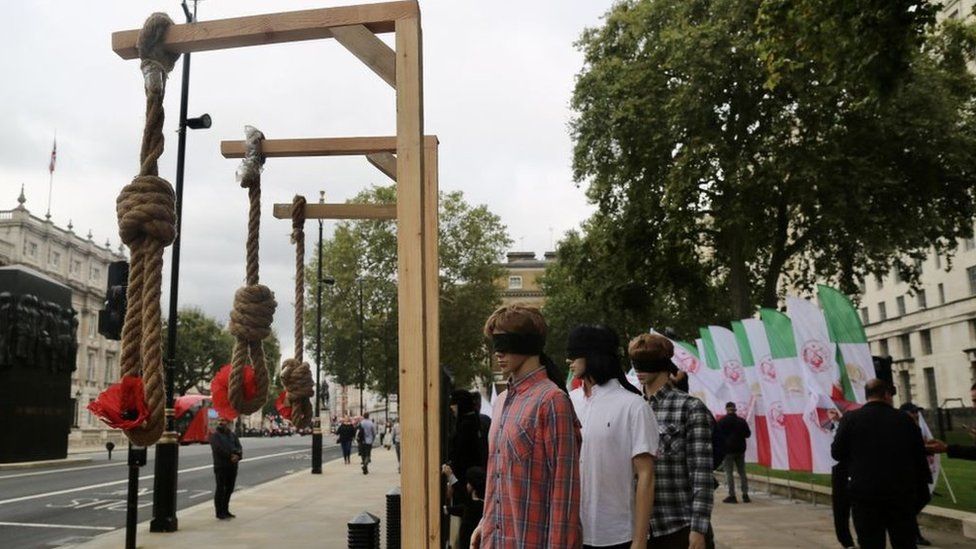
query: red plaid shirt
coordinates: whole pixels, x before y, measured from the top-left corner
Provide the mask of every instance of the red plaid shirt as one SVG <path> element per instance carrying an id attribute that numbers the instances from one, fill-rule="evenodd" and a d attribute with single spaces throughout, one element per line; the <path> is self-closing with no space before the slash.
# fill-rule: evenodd
<path id="1" fill-rule="evenodd" d="M 582 546 L 582 530 L 580 518 L 580 488 L 579 465 L 580 433 L 579 425 L 568 396 L 547 378 L 544 367 L 519 380 L 510 382 L 509 387 L 495 402 L 490 433 L 484 513 L 481 523 L 481 549 L 520 549 L 577 548 Z"/>

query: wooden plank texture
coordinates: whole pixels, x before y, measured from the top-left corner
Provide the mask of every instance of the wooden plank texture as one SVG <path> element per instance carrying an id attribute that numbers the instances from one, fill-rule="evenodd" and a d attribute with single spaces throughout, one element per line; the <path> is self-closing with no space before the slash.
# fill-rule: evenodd
<path id="1" fill-rule="evenodd" d="M 266 158 L 279 157 L 347 156 L 364 155 L 376 153 L 392 153 L 397 151 L 396 136 L 372 136 L 367 137 L 300 138 L 296 139 L 268 139 L 262 142 L 262 152 Z M 222 141 L 220 146 L 221 154 L 226 158 L 243 158 L 245 150 L 244 141 L 239 140 Z"/>
<path id="2" fill-rule="evenodd" d="M 335 39 L 392 87 L 396 89 L 395 52 L 381 40 L 369 29 L 363 25 L 350 25 L 352 26 L 335 27 L 331 29 Z"/>
<path id="3" fill-rule="evenodd" d="M 306 219 L 397 219 L 397 204 L 384 204 L 310 203 L 305 207 Z M 275 203 L 273 209 L 273 216 L 278 219 L 291 219 L 291 203 Z"/>
<path id="4" fill-rule="evenodd" d="M 438 179 L 438 146 L 436 140 L 425 140 L 423 173 L 424 179 L 424 205 L 423 209 L 424 239 L 425 319 L 427 331 L 426 396 L 426 425 L 428 434 L 427 455 L 428 467 L 433 466 L 435 471 L 444 460 L 440 446 L 440 432 L 441 410 L 439 340 L 439 258 L 438 247 L 439 235 L 438 208 L 439 202 Z M 429 547 L 438 547 L 440 514 L 438 502 L 442 481 L 439 475 L 433 474 L 428 476 L 428 492 L 431 504 L 428 509 L 429 533 Z"/>
<path id="5" fill-rule="evenodd" d="M 395 182 L 396 180 L 396 156 L 391 153 L 374 153 L 366 155 L 367 161 Z"/>
<path id="6" fill-rule="evenodd" d="M 345 6 L 231 18 L 175 25 L 167 33 L 165 44 L 168 50 L 178 53 L 205 51 L 328 38 L 334 37 L 331 28 L 354 25 L 363 25 L 372 33 L 386 33 L 394 31 L 395 21 L 405 17 L 419 17 L 419 6 L 415 0 L 402 1 Z M 139 29 L 116 32 L 112 34 L 112 48 L 122 59 L 134 59 L 138 57 L 136 46 Z"/>

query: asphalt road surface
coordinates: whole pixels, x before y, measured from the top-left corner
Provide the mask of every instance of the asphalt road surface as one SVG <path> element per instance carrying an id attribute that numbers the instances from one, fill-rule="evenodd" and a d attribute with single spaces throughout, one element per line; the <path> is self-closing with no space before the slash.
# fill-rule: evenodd
<path id="1" fill-rule="evenodd" d="M 70 466 L 53 465 L 45 468 L 0 471 L 0 548 L 50 548 L 83 541 L 125 525 L 128 468 L 125 447 L 113 451 L 113 459 L 109 462 L 106 452 L 91 454 L 93 462 Z M 276 438 L 241 438 L 245 457 L 240 465 L 236 490 L 257 485 L 291 473 L 311 468 L 311 436 Z M 190 445 L 179 448 L 178 510 L 212 500 L 214 485 L 211 451 L 208 445 Z M 138 522 L 152 519 L 152 493 L 155 449 L 150 447 L 148 464 L 140 469 Z M 335 459 L 340 455 L 340 449 L 325 435 L 324 440 L 323 463 Z"/>

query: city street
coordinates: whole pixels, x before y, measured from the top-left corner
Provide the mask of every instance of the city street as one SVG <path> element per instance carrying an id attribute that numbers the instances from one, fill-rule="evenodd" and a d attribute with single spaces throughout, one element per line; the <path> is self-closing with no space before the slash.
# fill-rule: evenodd
<path id="1" fill-rule="evenodd" d="M 0 474 L 0 536 L 4 548 L 46 548 L 81 542 L 100 534 L 123 527 L 125 523 L 127 470 L 125 448 L 114 451 L 111 462 L 104 451 L 92 455 L 93 461 L 84 465 L 12 471 Z M 267 482 L 287 474 L 311 467 L 310 454 L 311 438 L 294 436 L 279 438 L 241 438 L 245 457 L 241 464 L 236 486 L 237 490 Z M 178 509 L 184 509 L 212 498 L 214 485 L 210 447 L 206 445 L 181 446 L 179 468 Z M 139 521 L 151 520 L 154 452 L 150 447 L 148 464 L 141 469 L 139 489 Z M 324 436 L 323 463 L 339 457 L 339 447 L 333 444 L 330 436 Z"/>

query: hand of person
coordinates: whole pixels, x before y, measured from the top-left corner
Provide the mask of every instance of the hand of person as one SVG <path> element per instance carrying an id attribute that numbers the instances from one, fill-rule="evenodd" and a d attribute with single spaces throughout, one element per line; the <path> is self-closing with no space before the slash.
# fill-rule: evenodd
<path id="1" fill-rule="evenodd" d="M 453 475 L 453 471 L 450 465 L 444 464 L 441 469 L 441 474 L 449 478 Z"/>
<path id="2" fill-rule="evenodd" d="M 473 531 L 471 535 L 469 549 L 479 549 L 481 540 L 481 528 L 480 523 Z"/>
<path id="3" fill-rule="evenodd" d="M 691 531 L 689 535 L 689 549 L 705 549 L 706 546 L 705 541 L 705 536 L 701 533 L 695 531 Z"/>
<path id="4" fill-rule="evenodd" d="M 925 448 L 927 452 L 934 453 L 943 453 L 947 452 L 948 448 L 947 444 L 942 441 L 935 439 L 931 439 L 925 442 Z"/>
<path id="5" fill-rule="evenodd" d="M 240 460 L 240 456 L 237 454 L 231 454 L 230 459 L 231 463 L 238 463 Z"/>

